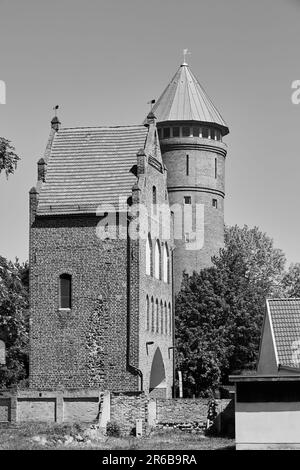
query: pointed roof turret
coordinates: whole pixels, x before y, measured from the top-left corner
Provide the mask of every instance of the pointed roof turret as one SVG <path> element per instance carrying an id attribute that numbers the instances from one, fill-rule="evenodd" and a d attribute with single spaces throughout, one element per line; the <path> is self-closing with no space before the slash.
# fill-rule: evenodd
<path id="1" fill-rule="evenodd" d="M 185 61 L 179 68 L 170 82 L 153 107 L 152 110 L 156 117 L 158 122 L 173 121 L 199 121 L 217 125 L 221 127 L 223 135 L 227 134 L 229 130 L 226 123 L 190 69 Z"/>

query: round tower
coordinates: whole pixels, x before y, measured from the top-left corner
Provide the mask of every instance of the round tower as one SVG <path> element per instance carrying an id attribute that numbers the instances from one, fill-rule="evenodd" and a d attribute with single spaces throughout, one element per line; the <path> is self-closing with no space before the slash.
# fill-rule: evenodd
<path id="1" fill-rule="evenodd" d="M 182 63 L 173 78 L 154 106 L 153 111 L 157 119 L 157 124 L 163 160 L 168 172 L 168 177 L 167 181 L 170 204 L 174 211 L 175 225 L 174 280 L 176 293 L 180 288 L 183 270 L 190 274 L 194 271 L 198 272 L 202 269 L 211 265 L 211 258 L 218 253 L 224 242 L 224 213 L 226 144 L 222 142 L 222 137 L 230 132 L 227 125 L 186 63 Z M 182 220 L 178 211 L 179 206 L 182 216 Z"/>

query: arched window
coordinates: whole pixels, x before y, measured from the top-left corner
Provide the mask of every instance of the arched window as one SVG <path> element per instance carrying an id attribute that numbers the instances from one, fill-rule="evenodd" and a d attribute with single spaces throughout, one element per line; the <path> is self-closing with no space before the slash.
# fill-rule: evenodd
<path id="1" fill-rule="evenodd" d="M 159 304 L 157 298 L 156 300 L 156 331 L 158 334 L 159 330 Z"/>
<path id="2" fill-rule="evenodd" d="M 160 307 L 160 314 L 161 324 L 160 333 L 163 334 L 164 332 L 164 320 L 163 316 L 164 317 L 163 307 L 163 303 L 161 300 Z"/>
<path id="3" fill-rule="evenodd" d="M 165 333 L 167 336 L 168 332 L 168 321 L 167 306 L 166 302 L 165 301 L 164 308 L 165 324 Z"/>
<path id="4" fill-rule="evenodd" d="M 169 335 L 173 334 L 172 333 L 172 320 L 171 307 L 170 302 L 168 306 L 169 322 Z"/>
<path id="5" fill-rule="evenodd" d="M 163 249 L 163 278 L 164 282 L 169 283 L 170 281 L 170 267 L 169 250 L 166 242 Z"/>
<path id="6" fill-rule="evenodd" d="M 72 276 L 68 274 L 61 274 L 59 280 L 60 302 L 59 307 L 62 309 L 71 309 L 72 303 Z"/>
<path id="7" fill-rule="evenodd" d="M 154 332 L 155 323 L 154 320 L 154 300 L 152 296 L 151 301 L 151 331 Z"/>
<path id="8" fill-rule="evenodd" d="M 153 214 L 156 214 L 157 212 L 157 190 L 155 186 L 153 186 L 152 191 L 152 202 L 153 210 Z"/>
<path id="9" fill-rule="evenodd" d="M 157 279 L 161 279 L 161 250 L 159 241 L 157 239 L 155 246 L 155 267 L 154 265 L 155 271 L 155 278 Z"/>
<path id="10" fill-rule="evenodd" d="M 148 330 L 149 332 L 150 326 L 150 311 L 149 298 L 147 294 L 146 299 L 146 330 Z"/>
<path id="11" fill-rule="evenodd" d="M 149 234 L 146 240 L 146 274 L 148 275 L 152 275 L 152 241 L 150 235 L 151 234 Z"/>

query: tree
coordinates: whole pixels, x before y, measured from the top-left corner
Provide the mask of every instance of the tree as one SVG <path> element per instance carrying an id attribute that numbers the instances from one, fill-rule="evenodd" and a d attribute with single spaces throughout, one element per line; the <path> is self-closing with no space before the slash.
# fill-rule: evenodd
<path id="1" fill-rule="evenodd" d="M 277 295 L 281 290 L 281 282 L 284 270 L 285 257 L 282 251 L 274 248 L 272 239 L 255 227 L 251 229 L 246 226 L 242 228 L 236 226 L 225 228 L 225 248 L 220 251 L 219 256 L 213 258 L 213 266 L 191 276 L 185 275 L 183 285 L 176 299 L 176 329 L 177 365 L 183 372 L 188 394 L 206 395 L 231 373 L 236 370 L 255 367 L 258 350 L 266 297 Z"/>
<path id="2" fill-rule="evenodd" d="M 284 275 L 282 281 L 283 295 L 288 298 L 295 298 L 295 297 L 299 298 L 300 296 L 300 263 L 295 263 L 290 265 L 288 270 Z"/>
<path id="3" fill-rule="evenodd" d="M 20 158 L 15 152 L 15 148 L 12 145 L 10 141 L 2 137 L 0 137 L 0 175 L 3 170 L 8 178 L 9 174 L 13 174 L 17 166 L 17 162 L 21 159 Z"/>
<path id="4" fill-rule="evenodd" d="M 222 368 L 228 366 L 228 361 L 230 345 L 226 335 L 226 318 L 229 314 L 228 307 L 225 299 L 226 287 L 223 276 L 219 276 L 216 268 L 203 269 L 200 273 L 194 272 L 192 276 L 184 275 L 183 286 L 176 299 L 176 314 L 175 318 L 176 326 L 177 367 L 182 371 L 185 393 L 197 396 L 201 395 L 206 396 L 219 384 L 222 374 Z"/>
<path id="5" fill-rule="evenodd" d="M 15 385 L 22 380 L 26 379 L 28 375 L 28 360 L 29 326 L 28 301 L 28 263 L 20 264 L 17 260 L 13 263 L 0 256 L 0 334 L 6 345 L 6 365 L 0 365 L 0 387 L 5 387 Z"/>

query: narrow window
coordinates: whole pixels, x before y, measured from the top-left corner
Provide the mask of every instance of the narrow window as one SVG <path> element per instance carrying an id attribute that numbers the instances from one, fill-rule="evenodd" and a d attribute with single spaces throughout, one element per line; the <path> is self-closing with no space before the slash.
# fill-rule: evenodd
<path id="1" fill-rule="evenodd" d="M 170 138 L 170 128 L 163 128 L 163 138 Z"/>
<path id="2" fill-rule="evenodd" d="M 154 265 L 155 271 L 155 278 L 157 279 L 161 279 L 161 248 L 158 240 L 157 239 L 155 246 L 155 267 Z"/>
<path id="3" fill-rule="evenodd" d="M 210 136 L 212 140 L 215 140 L 215 131 L 216 130 L 212 129 L 209 131 L 211 132 L 211 136 Z"/>
<path id="4" fill-rule="evenodd" d="M 169 335 L 173 334 L 172 333 L 172 320 L 171 307 L 170 302 L 168 306 L 169 316 Z"/>
<path id="5" fill-rule="evenodd" d="M 157 212 L 157 191 L 155 186 L 153 186 L 152 191 L 152 199 L 153 213 L 156 214 Z"/>
<path id="6" fill-rule="evenodd" d="M 168 323 L 167 310 L 167 306 L 166 301 L 164 305 L 165 315 L 165 333 L 167 336 L 168 332 Z"/>
<path id="7" fill-rule="evenodd" d="M 149 298 L 147 294 L 146 301 L 146 330 L 148 330 L 149 332 L 150 326 L 150 311 Z"/>
<path id="8" fill-rule="evenodd" d="M 217 208 L 217 199 L 213 199 L 212 202 L 212 206 L 216 208 Z"/>
<path id="9" fill-rule="evenodd" d="M 155 323 L 154 318 L 154 300 L 152 296 L 151 301 L 151 331 L 154 332 Z"/>
<path id="10" fill-rule="evenodd" d="M 178 127 L 173 127 L 173 137 L 180 137 L 180 128 Z"/>
<path id="11" fill-rule="evenodd" d="M 187 153 L 186 158 L 186 175 L 189 176 L 189 156 Z"/>
<path id="12" fill-rule="evenodd" d="M 156 300 L 156 331 L 158 334 L 159 330 L 159 304 L 157 298 Z"/>
<path id="13" fill-rule="evenodd" d="M 147 275 L 151 275 L 152 273 L 151 264 L 152 266 L 152 242 L 149 234 L 146 240 L 146 273 Z"/>
<path id="14" fill-rule="evenodd" d="M 184 204 L 191 204 L 191 196 L 184 196 Z"/>
<path id="15" fill-rule="evenodd" d="M 164 282 L 169 283 L 170 273 L 170 267 L 169 252 L 167 244 L 165 243 L 163 250 L 163 278 Z"/>
<path id="16" fill-rule="evenodd" d="M 183 127 L 182 130 L 182 136 L 185 137 L 189 137 L 190 135 L 190 128 L 188 127 Z"/>
<path id="17" fill-rule="evenodd" d="M 208 137 L 208 128 L 204 127 L 202 131 L 202 137 L 207 139 Z"/>
<path id="18" fill-rule="evenodd" d="M 164 330 L 163 311 L 163 303 L 161 300 L 160 307 L 161 323 L 160 333 L 163 334 Z"/>
<path id="19" fill-rule="evenodd" d="M 217 158 L 215 158 L 215 178 L 217 178 Z"/>
<path id="20" fill-rule="evenodd" d="M 71 309 L 72 286 L 72 276 L 68 274 L 62 274 L 60 277 L 60 305 L 59 305 L 61 309 Z"/>
<path id="21" fill-rule="evenodd" d="M 193 136 L 195 137 L 199 137 L 200 133 L 200 128 L 198 127 L 193 127 Z"/>

